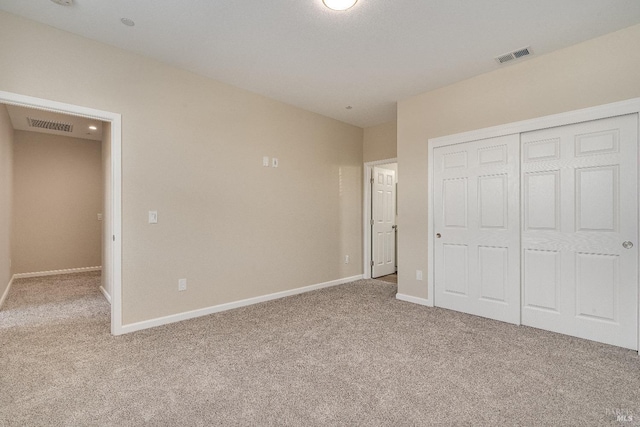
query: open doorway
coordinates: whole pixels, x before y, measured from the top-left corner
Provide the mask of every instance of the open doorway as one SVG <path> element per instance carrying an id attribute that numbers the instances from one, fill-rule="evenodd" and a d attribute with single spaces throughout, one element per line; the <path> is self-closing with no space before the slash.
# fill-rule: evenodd
<path id="1" fill-rule="evenodd" d="M 397 216 L 397 202 L 398 168 L 396 159 L 385 160 L 365 163 L 364 198 L 364 217 L 363 221 L 364 227 L 364 277 L 380 279 L 397 284 L 397 241 L 398 237 Z"/>
<path id="2" fill-rule="evenodd" d="M 94 271 L 100 271 L 102 263 L 103 184 L 102 157 L 102 130 L 110 125 L 97 120 L 12 105 L 3 105 L 9 117 L 13 133 L 13 159 L 12 248 L 11 255 L 13 278 L 22 278 Z M 102 286 L 103 293 L 108 292 L 108 286 Z"/>
<path id="3" fill-rule="evenodd" d="M 89 119 L 93 122 L 94 127 L 102 126 L 102 133 L 100 137 L 100 169 L 102 192 L 100 207 L 95 214 L 95 220 L 100 222 L 100 230 L 99 242 L 101 255 L 99 260 L 101 265 L 103 278 L 101 284 L 101 290 L 111 304 L 111 333 L 118 336 L 121 332 L 122 323 L 121 314 L 121 141 L 120 137 L 121 121 L 121 115 L 69 104 L 60 103 L 53 101 L 0 91 L 0 103 L 15 109 L 29 109 L 40 112 L 44 115 L 53 114 L 61 114 L 71 117 Z M 86 270 L 98 269 L 90 266 Z M 55 124 L 56 119 L 49 120 Z M 83 122 L 83 126 L 90 126 Z"/>

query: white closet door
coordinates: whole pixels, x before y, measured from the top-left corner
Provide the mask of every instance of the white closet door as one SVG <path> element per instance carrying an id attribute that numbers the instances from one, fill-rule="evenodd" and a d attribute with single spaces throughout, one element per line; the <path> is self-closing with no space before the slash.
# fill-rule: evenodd
<path id="1" fill-rule="evenodd" d="M 438 148 L 434 149 L 434 251 L 435 305 L 446 308 L 512 323 L 520 324 L 519 214 L 519 134 Z"/>
<path id="2" fill-rule="evenodd" d="M 522 324 L 637 350 L 638 304 L 638 190 L 637 115 L 627 115 L 522 134 L 522 209 L 523 217 L 522 246 Z"/>

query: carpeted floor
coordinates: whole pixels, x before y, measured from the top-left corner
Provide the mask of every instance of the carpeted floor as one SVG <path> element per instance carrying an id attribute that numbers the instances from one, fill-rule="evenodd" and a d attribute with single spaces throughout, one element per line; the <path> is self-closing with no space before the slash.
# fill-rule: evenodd
<path id="1" fill-rule="evenodd" d="M 89 273 L 16 281 L 0 314 L 0 426 L 139 426 L 287 425 L 298 426 L 343 425 L 409 426 L 430 425 L 544 426 L 637 425 L 640 420 L 640 360 L 635 352 L 529 328 L 515 326 L 436 308 L 431 309 L 395 300 L 396 285 L 374 280 L 357 282 L 118 337 L 109 336 L 109 306 L 98 290 L 99 275 Z M 628 422 L 616 421 L 616 414 L 634 419 Z"/>

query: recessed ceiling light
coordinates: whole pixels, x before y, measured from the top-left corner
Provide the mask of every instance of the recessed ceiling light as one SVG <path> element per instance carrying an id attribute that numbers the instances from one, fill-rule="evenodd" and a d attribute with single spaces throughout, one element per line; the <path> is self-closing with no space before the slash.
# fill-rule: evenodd
<path id="1" fill-rule="evenodd" d="M 354 6 L 357 1 L 358 0 L 323 0 L 325 6 L 333 10 L 341 11 L 346 10 Z"/>
<path id="2" fill-rule="evenodd" d="M 88 127 L 90 128 L 88 129 L 93 130 L 97 130 L 97 127 L 92 125 Z"/>
<path id="3" fill-rule="evenodd" d="M 128 18 L 121 18 L 121 21 L 124 25 L 132 27 L 135 25 L 135 22 L 132 20 Z"/>
<path id="4" fill-rule="evenodd" d="M 352 106 L 346 106 L 345 108 L 349 110 L 353 108 Z"/>

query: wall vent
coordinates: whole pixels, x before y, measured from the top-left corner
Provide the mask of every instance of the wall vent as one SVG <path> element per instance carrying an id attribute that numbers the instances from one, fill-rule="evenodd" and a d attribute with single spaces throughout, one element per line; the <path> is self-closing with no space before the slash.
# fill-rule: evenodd
<path id="1" fill-rule="evenodd" d="M 504 54 L 498 56 L 494 58 L 499 64 L 501 64 L 529 55 L 533 53 L 530 47 L 525 47 L 520 49 Z"/>
<path id="2" fill-rule="evenodd" d="M 50 120 L 35 119 L 27 116 L 27 120 L 29 127 L 58 131 L 71 133 L 73 130 L 73 124 L 66 123 Z"/>

